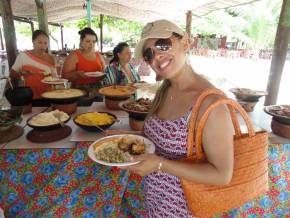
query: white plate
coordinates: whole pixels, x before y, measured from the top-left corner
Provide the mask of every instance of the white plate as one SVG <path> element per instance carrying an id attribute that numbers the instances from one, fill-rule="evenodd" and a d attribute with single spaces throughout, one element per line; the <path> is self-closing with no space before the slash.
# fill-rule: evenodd
<path id="1" fill-rule="evenodd" d="M 57 78 L 54 80 L 47 81 L 44 79 L 40 81 L 43 83 L 53 85 L 64 84 L 69 80 L 65 79 L 61 79 Z"/>
<path id="2" fill-rule="evenodd" d="M 97 72 L 99 71 L 95 72 L 85 72 L 84 74 L 88 77 L 97 77 L 95 78 L 100 77 L 101 77 L 105 75 L 105 73 L 101 72 Z"/>
<path id="3" fill-rule="evenodd" d="M 136 164 L 140 163 L 138 162 L 140 161 L 134 162 L 115 163 L 111 163 L 100 160 L 96 158 L 93 145 L 96 143 L 101 141 L 105 139 L 112 138 L 117 138 L 125 136 L 132 137 L 142 140 L 144 140 L 144 143 L 148 145 L 146 149 L 145 153 L 154 153 L 155 151 L 155 147 L 154 143 L 147 138 L 142 136 L 130 134 L 118 134 L 120 135 L 116 135 L 108 136 L 104 137 L 97 140 L 93 143 L 90 146 L 88 150 L 88 156 L 94 161 L 100 164 L 108 166 L 128 166 Z"/>

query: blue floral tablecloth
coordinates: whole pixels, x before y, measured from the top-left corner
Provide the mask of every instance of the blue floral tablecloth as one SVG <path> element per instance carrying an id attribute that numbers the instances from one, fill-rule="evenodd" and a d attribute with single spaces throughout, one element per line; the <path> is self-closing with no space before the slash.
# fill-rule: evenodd
<path id="1" fill-rule="evenodd" d="M 114 167 L 107 167 L 97 164 L 89 159 L 87 155 L 88 143 L 79 143 L 76 148 L 70 149 L 41 149 L 19 150 L 0 150 L 0 206 L 4 209 L 6 217 L 125 217 L 146 217 L 143 201 L 143 186 L 141 177 L 127 172 Z M 270 189 L 267 194 L 247 203 L 241 207 L 225 213 L 213 217 L 248 217 L 246 218 L 290 217 L 290 202 L 289 198 L 290 192 L 289 178 L 290 166 L 290 144 L 282 145 L 270 145 L 269 150 L 269 183 Z"/>

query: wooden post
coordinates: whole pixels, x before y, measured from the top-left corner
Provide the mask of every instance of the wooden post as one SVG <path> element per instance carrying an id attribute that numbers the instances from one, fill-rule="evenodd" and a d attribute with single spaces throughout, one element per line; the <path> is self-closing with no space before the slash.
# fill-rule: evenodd
<path id="1" fill-rule="evenodd" d="M 186 14 L 186 31 L 188 35 L 189 39 L 191 39 L 191 31 L 192 17 L 192 11 L 188 11 Z"/>
<path id="2" fill-rule="evenodd" d="M 17 52 L 16 39 L 15 29 L 13 19 L 13 17 L 11 5 L 11 0 L 1 0 L 0 3 L 0 10 L 2 13 L 2 21 L 3 25 L 5 42 L 6 48 L 7 56 L 9 67 L 10 68 L 11 68 L 15 61 Z"/>
<path id="3" fill-rule="evenodd" d="M 2 29 L 0 26 L 0 38 L 1 50 L 4 50 L 4 46 L 2 34 Z"/>
<path id="4" fill-rule="evenodd" d="M 285 62 L 287 53 L 289 37 L 290 37 L 290 0 L 283 0 L 279 22 L 276 34 L 271 65 L 267 88 L 268 95 L 266 97 L 264 105 L 269 105 L 276 104 L 279 90 L 280 83 Z"/>
<path id="5" fill-rule="evenodd" d="M 61 35 L 61 47 L 63 51 L 64 48 L 63 35 L 63 25 L 60 25 Z"/>
<path id="6" fill-rule="evenodd" d="M 46 35 L 49 35 L 48 22 L 46 7 L 46 0 L 35 0 L 35 1 L 37 8 L 37 13 L 38 19 L 39 29 L 42 30 L 48 34 Z M 50 52 L 50 45 L 48 45 L 48 49 Z"/>
<path id="7" fill-rule="evenodd" d="M 86 25 L 89 27 L 91 27 L 91 23 L 92 19 L 91 14 L 91 0 L 86 0 L 86 11 L 88 24 Z"/>
<path id="8" fill-rule="evenodd" d="M 34 31 L 34 24 L 32 20 L 30 22 L 31 30 L 32 34 Z"/>
<path id="9" fill-rule="evenodd" d="M 100 29 L 100 50 L 102 53 L 103 49 L 103 16 L 105 15 L 101 14 L 100 17 L 100 27 L 99 25 Z"/>

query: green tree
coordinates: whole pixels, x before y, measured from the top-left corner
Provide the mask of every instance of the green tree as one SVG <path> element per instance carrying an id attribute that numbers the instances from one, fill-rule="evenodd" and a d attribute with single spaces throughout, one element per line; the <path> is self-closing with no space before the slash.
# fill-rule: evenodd
<path id="1" fill-rule="evenodd" d="M 104 16 L 103 21 L 104 29 L 106 29 L 111 33 L 113 32 L 117 32 L 121 37 L 122 41 L 126 41 L 130 43 L 130 44 L 134 44 L 138 39 L 140 36 L 141 30 L 142 32 L 143 25 L 137 22 L 129 21 L 119 18 L 107 16 Z M 91 24 L 92 28 L 99 28 L 100 24 L 100 18 L 99 16 L 97 17 L 93 17 L 92 22 Z M 76 26 L 80 29 L 82 29 L 87 26 L 87 21 L 86 19 L 82 19 L 76 23 Z M 104 31 L 104 36 L 107 40 L 106 39 L 107 43 L 110 38 L 113 40 L 113 36 L 109 37 L 105 36 L 109 33 L 105 32 Z"/>

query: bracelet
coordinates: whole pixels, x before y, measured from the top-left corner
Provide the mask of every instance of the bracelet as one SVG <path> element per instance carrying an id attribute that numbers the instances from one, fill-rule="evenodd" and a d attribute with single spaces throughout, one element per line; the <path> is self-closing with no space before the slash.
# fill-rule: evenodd
<path id="1" fill-rule="evenodd" d="M 162 172 L 162 166 L 163 164 L 161 160 L 158 165 L 157 172 Z"/>

